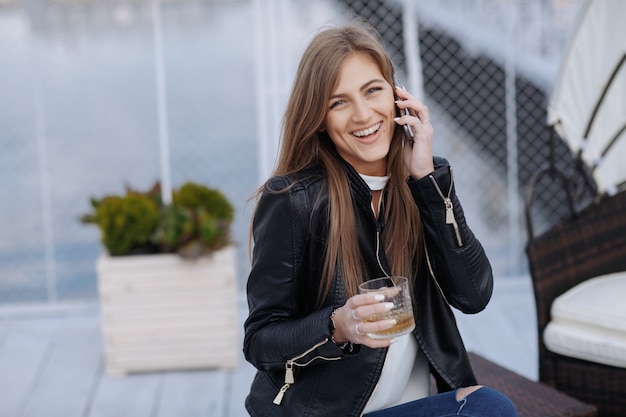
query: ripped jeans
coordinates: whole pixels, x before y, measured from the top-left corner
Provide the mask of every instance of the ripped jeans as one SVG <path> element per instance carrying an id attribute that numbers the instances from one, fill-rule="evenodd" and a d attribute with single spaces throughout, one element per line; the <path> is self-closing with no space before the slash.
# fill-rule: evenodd
<path id="1" fill-rule="evenodd" d="M 473 417 L 518 417 L 517 411 L 508 397 L 497 391 L 487 387 L 482 387 L 457 401 L 456 396 L 456 390 L 436 395 L 366 414 L 364 417 L 450 417 L 454 416 Z"/>

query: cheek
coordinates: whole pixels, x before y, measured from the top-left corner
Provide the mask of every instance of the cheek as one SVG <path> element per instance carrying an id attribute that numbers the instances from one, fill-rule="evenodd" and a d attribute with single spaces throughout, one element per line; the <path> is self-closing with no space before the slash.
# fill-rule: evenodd
<path id="1" fill-rule="evenodd" d="M 395 104 L 394 98 L 395 97 L 391 96 L 389 102 L 390 103 L 388 109 L 389 114 L 393 116 L 394 118 L 398 113 L 398 109 L 396 105 Z"/>
<path id="2" fill-rule="evenodd" d="M 334 129 L 335 127 L 335 118 L 330 115 L 327 114 L 324 120 L 324 128 L 328 131 L 330 131 Z"/>
<path id="3" fill-rule="evenodd" d="M 326 117 L 325 122 L 325 126 L 327 131 L 331 136 L 341 134 L 344 132 L 346 124 L 345 118 L 340 114 L 335 114 Z"/>
<path id="4" fill-rule="evenodd" d="M 333 117 L 327 116 L 324 121 L 324 129 L 326 132 L 332 143 L 336 146 L 338 145 L 337 137 L 338 135 L 337 131 L 338 127 L 337 120 Z"/>

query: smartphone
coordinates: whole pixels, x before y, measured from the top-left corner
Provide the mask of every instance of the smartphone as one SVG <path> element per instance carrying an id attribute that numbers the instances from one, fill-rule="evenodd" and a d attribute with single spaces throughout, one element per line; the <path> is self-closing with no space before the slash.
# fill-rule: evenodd
<path id="1" fill-rule="evenodd" d="M 414 141 L 414 133 L 410 125 L 406 124 L 403 127 L 405 132 L 410 146 L 412 146 Z M 410 113 L 408 109 L 404 109 L 400 110 L 398 107 L 398 111 L 401 112 L 405 115 L 410 115 Z M 400 86 L 402 89 L 406 91 L 406 89 L 404 86 Z"/>
<path id="2" fill-rule="evenodd" d="M 411 145 L 414 139 L 414 133 L 411 126 L 407 124 L 406 123 L 403 127 Z M 410 113 L 408 109 L 405 109 L 401 111 L 403 111 L 404 115 L 410 115 Z"/>

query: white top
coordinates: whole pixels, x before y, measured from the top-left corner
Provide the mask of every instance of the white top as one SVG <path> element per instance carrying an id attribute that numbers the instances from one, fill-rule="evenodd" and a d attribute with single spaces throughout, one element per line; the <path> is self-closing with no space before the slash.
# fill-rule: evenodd
<path id="1" fill-rule="evenodd" d="M 362 414 L 364 414 L 429 396 L 429 368 L 427 359 L 418 347 L 415 339 L 410 333 L 397 338 L 396 342 L 389 347 L 388 351 L 380 378 Z"/>
<path id="2" fill-rule="evenodd" d="M 430 372 L 428 362 L 424 354 L 419 349 L 411 333 L 396 338 L 395 343 L 391 344 L 388 350 L 380 378 L 363 412 L 364 414 L 429 396 Z M 386 186 L 389 177 L 377 177 L 360 174 L 372 191 L 382 190 Z"/>
<path id="3" fill-rule="evenodd" d="M 384 189 L 388 181 L 389 177 L 387 176 L 372 176 L 361 174 L 359 174 L 362 178 L 367 184 L 372 191 L 376 191 Z"/>
<path id="4" fill-rule="evenodd" d="M 378 191 L 384 189 L 388 181 L 389 177 L 387 176 L 372 176 L 361 174 L 359 174 L 369 187 L 371 191 Z M 382 198 L 378 198 L 378 210 L 375 210 L 372 201 L 371 206 L 375 216 L 378 211 L 379 213 L 382 203 Z"/>

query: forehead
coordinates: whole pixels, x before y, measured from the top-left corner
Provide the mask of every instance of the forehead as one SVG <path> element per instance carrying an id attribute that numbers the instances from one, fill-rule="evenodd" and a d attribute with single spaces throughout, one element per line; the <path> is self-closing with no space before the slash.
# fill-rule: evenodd
<path id="1" fill-rule="evenodd" d="M 333 90 L 333 93 L 342 93 L 342 90 L 359 89 L 366 83 L 373 80 L 378 79 L 385 80 L 380 68 L 376 61 L 369 55 L 362 52 L 356 52 L 346 57 L 340 66 L 337 84 Z"/>

